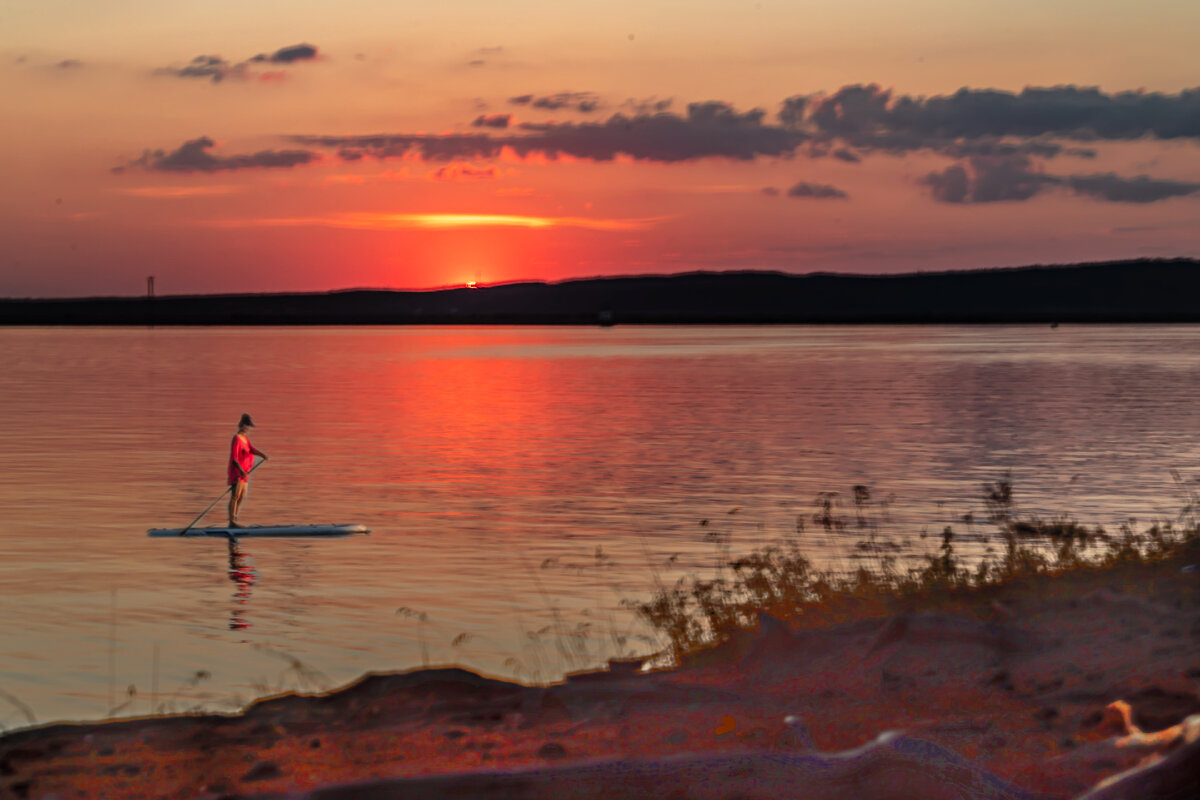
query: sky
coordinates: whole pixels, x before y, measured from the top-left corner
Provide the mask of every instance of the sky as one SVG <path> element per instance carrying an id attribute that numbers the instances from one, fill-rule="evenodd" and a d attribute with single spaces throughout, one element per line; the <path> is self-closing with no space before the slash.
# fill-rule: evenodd
<path id="1" fill-rule="evenodd" d="M 745 269 L 885 273 L 1200 255 L 1200 61 L 1194 55 L 1200 5 L 1192 0 L 1011 0 L 1002 4 L 977 0 L 608 0 L 604 2 L 328 0 L 3 0 L 0 17 L 0 297 L 141 295 L 151 274 L 161 294 L 326 290 L 356 287 L 412 289 L 609 275 Z"/>

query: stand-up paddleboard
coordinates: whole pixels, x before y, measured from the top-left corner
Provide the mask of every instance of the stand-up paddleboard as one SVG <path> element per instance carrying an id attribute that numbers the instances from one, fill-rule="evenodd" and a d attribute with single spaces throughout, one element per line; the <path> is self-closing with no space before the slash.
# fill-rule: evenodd
<path id="1" fill-rule="evenodd" d="M 371 531 L 362 524 L 327 524 L 319 525 L 251 526 L 234 528 L 224 527 L 215 527 L 180 529 L 149 529 L 148 537 L 213 537 L 236 538 L 263 537 L 341 537 L 356 534 L 367 534 Z"/>

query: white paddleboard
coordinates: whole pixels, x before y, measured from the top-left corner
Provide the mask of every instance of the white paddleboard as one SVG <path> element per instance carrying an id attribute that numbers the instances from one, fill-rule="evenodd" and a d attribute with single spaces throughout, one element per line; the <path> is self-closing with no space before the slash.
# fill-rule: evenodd
<path id="1" fill-rule="evenodd" d="M 197 527 L 186 530 L 180 529 L 150 529 L 147 534 L 151 537 L 213 537 L 236 538 L 261 537 L 337 537 L 370 533 L 369 529 L 360 524 L 327 524 L 320 525 L 247 526 L 238 528 L 218 527 Z"/>

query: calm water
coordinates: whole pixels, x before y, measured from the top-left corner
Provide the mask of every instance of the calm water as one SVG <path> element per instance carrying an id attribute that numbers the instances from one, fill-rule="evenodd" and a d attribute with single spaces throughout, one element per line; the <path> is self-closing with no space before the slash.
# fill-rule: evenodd
<path id="1" fill-rule="evenodd" d="M 269 689 L 339 685 L 367 672 L 455 662 L 497 675 L 544 681 L 626 651 L 649 652 L 654 645 L 620 601 L 647 597 L 657 581 L 714 569 L 713 530 L 730 535 L 735 554 L 784 536 L 809 519 L 802 541 L 815 561 L 844 564 L 856 536 L 827 536 L 810 522 L 815 494 L 865 484 L 890 505 L 884 531 L 916 555 L 936 544 L 919 536 L 981 509 L 979 485 L 1011 471 L 1022 508 L 1043 513 L 1070 510 L 1085 523 L 1171 515 L 1179 505 L 1169 470 L 1199 474 L 1200 327 L 997 327 L 61 329 L 0 329 L 0 726 L 42 721 L 147 712 L 151 706 L 228 708 Z M 364 522 L 373 535 L 333 541 L 248 540 L 232 555 L 222 540 L 150 540 L 146 528 L 183 526 L 222 491 L 229 438 L 243 410 L 259 422 L 251 440 L 272 459 L 253 477 L 243 522 Z M 206 521 L 221 523 L 221 505 Z"/>

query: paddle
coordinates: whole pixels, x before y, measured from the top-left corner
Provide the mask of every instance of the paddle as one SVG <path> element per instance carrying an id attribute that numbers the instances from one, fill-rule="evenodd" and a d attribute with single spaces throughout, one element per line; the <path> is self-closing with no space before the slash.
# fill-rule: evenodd
<path id="1" fill-rule="evenodd" d="M 186 527 L 182 529 L 178 535 L 182 536 L 193 527 L 223 499 L 233 487 L 231 485 L 198 516 L 190 523 Z M 251 467 L 247 473 L 247 477 L 255 471 L 260 466 L 268 460 L 264 458 Z"/>

